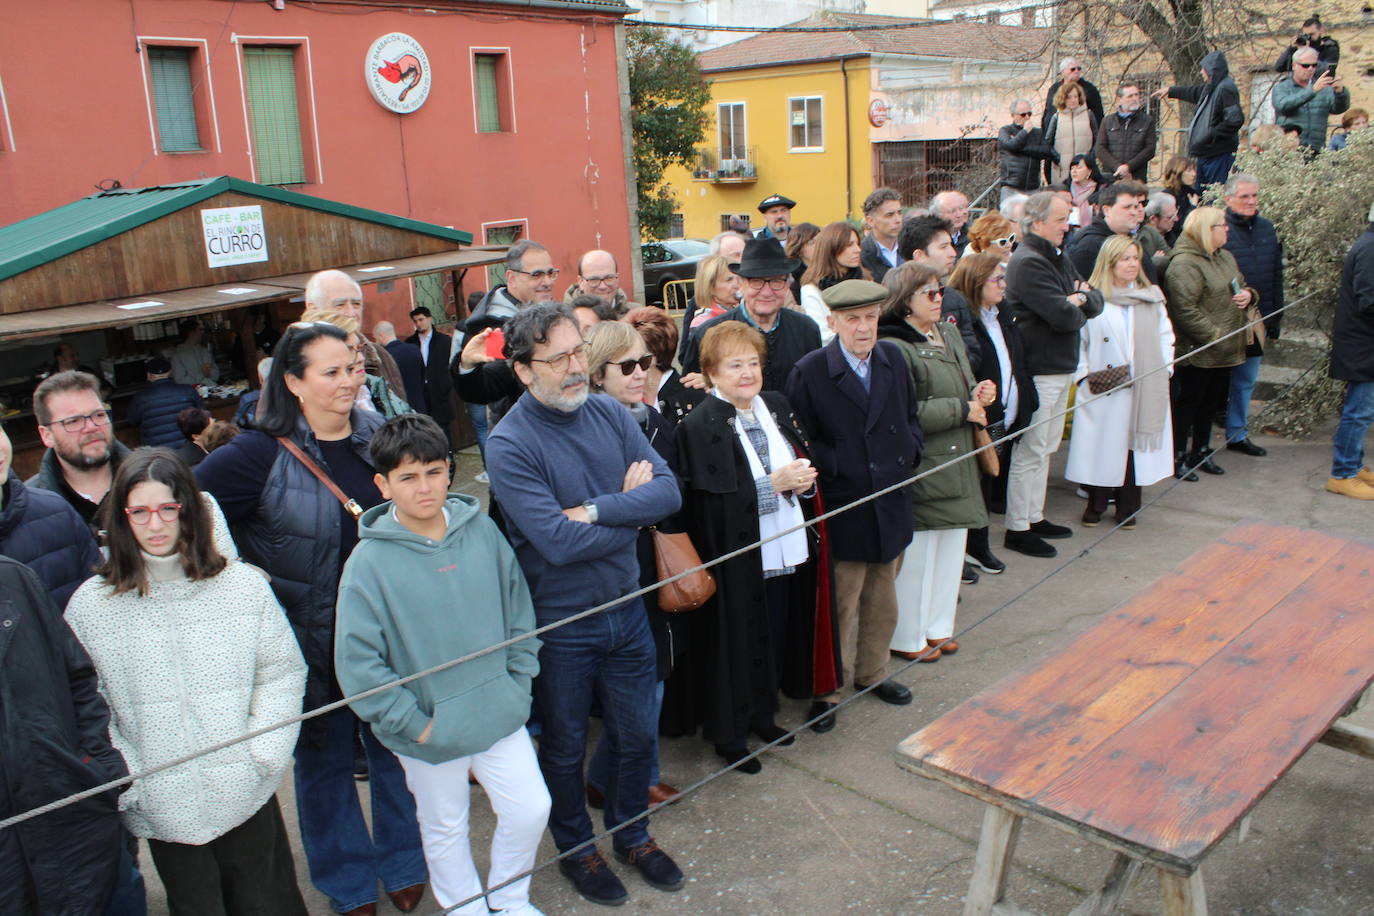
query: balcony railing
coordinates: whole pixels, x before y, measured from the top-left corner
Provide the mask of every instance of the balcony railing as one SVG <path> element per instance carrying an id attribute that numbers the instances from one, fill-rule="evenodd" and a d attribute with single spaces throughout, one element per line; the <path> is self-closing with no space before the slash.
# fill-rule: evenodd
<path id="1" fill-rule="evenodd" d="M 756 155 L 756 147 L 750 146 L 743 149 L 744 156 L 740 158 L 723 158 L 719 149 L 697 149 L 697 161 L 693 170 L 693 180 L 717 183 L 751 183 L 757 180 Z"/>

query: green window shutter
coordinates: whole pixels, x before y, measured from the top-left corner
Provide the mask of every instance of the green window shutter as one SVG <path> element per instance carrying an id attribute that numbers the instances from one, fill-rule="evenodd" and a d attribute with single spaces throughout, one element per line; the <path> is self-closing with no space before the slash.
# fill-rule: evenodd
<path id="1" fill-rule="evenodd" d="M 244 75 L 258 182 L 268 185 L 302 183 L 306 181 L 297 96 L 294 49 L 279 47 L 247 47 L 243 48 Z"/>
<path id="2" fill-rule="evenodd" d="M 519 240 L 522 234 L 522 225 L 511 226 L 493 227 L 486 229 L 486 244 L 493 245 L 512 245 Z M 488 282 L 489 288 L 506 283 L 506 267 L 504 261 L 488 266 Z"/>
<path id="3" fill-rule="evenodd" d="M 160 149 L 165 152 L 201 150 L 195 113 L 191 72 L 192 49 L 177 47 L 150 47 L 147 52 Z"/>
<path id="4" fill-rule="evenodd" d="M 498 91 L 497 69 L 500 61 L 500 55 L 479 54 L 475 56 L 475 94 L 478 113 L 479 132 L 500 132 L 502 129 Z"/>

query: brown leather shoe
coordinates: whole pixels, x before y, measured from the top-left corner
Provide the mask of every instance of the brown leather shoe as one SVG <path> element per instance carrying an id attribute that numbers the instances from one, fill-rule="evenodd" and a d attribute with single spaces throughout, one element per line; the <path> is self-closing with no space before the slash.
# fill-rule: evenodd
<path id="1" fill-rule="evenodd" d="M 370 902 L 351 910 L 344 914 L 344 916 L 376 916 L 377 910 L 377 904 L 374 902 Z"/>
<path id="2" fill-rule="evenodd" d="M 680 792 L 673 786 L 662 782 L 649 788 L 648 798 L 650 807 L 674 803 L 680 798 Z"/>
<path id="3" fill-rule="evenodd" d="M 925 650 L 923 649 L 916 651 L 910 651 L 890 650 L 890 655 L 909 661 L 914 661 L 919 658 L 923 661 L 938 659 L 938 651 L 935 655 L 935 659 L 921 658 L 922 654 Z"/>
<path id="4" fill-rule="evenodd" d="M 407 913 L 416 909 L 424 895 L 426 888 L 425 882 L 393 892 L 388 891 L 387 894 L 392 903 L 400 912 Z"/>
<path id="5" fill-rule="evenodd" d="M 957 653 L 959 646 L 957 642 L 951 638 L 946 638 L 948 639 L 936 641 L 941 653 L 951 655 Z"/>
<path id="6" fill-rule="evenodd" d="M 589 783 L 585 784 L 585 796 L 587 804 L 592 808 L 600 810 L 604 809 L 606 801 L 604 793 Z"/>

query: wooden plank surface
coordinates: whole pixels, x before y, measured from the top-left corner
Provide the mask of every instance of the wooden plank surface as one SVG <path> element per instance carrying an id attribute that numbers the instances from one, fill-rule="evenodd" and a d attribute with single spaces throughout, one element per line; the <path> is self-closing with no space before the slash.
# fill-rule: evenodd
<path id="1" fill-rule="evenodd" d="M 900 765 L 943 780 L 984 800 L 1013 801 L 1018 811 L 1094 836 L 1107 846 L 1150 859 L 1166 869 L 1189 875 L 1208 850 L 1325 730 L 1374 676 L 1374 547 L 1315 532 L 1258 522 L 1242 523 L 1050 658 L 999 682 L 903 742 L 897 753 Z"/>
<path id="2" fill-rule="evenodd" d="M 1177 686 L 1307 578 L 1342 540 L 1317 533 L 1257 523 L 1243 523 L 1072 641 L 1057 654 L 1013 674 L 955 708 L 898 746 L 901 765 L 946 779 L 988 789 L 994 796 L 1025 800 L 1040 792 L 1148 707 Z"/>
<path id="3" fill-rule="evenodd" d="M 1091 752 L 1082 762 L 1032 799 L 1033 803 L 1092 830 L 1149 851 L 1181 868 L 1195 868 L 1205 855 L 1321 736 L 1374 677 L 1374 608 L 1369 607 L 1374 584 L 1374 548 L 1350 542 L 1322 565 L 1318 572 L 1206 663 L 1185 682 Z"/>

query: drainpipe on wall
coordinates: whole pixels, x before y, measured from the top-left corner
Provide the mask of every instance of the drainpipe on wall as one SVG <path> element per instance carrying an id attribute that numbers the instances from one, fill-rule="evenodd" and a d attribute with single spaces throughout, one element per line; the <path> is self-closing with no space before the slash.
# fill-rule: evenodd
<path id="1" fill-rule="evenodd" d="M 846 206 L 845 217 L 847 221 L 853 213 L 852 196 L 852 164 L 849 87 L 847 69 L 847 57 L 840 61 L 843 85 L 844 111 L 845 165 L 845 188 Z"/>
<path id="2" fill-rule="evenodd" d="M 643 284 L 640 226 L 638 211 L 639 205 L 633 154 L 633 141 L 630 108 L 630 91 L 628 81 L 628 66 L 624 22 L 618 20 L 614 27 L 623 157 L 626 165 L 624 172 L 627 198 L 630 259 L 630 268 L 634 281 L 632 302 L 646 303 Z"/>

